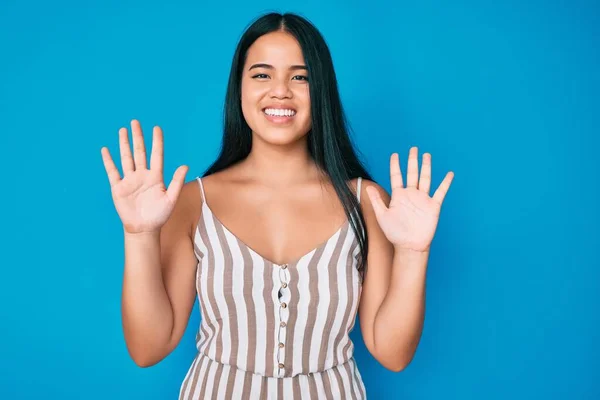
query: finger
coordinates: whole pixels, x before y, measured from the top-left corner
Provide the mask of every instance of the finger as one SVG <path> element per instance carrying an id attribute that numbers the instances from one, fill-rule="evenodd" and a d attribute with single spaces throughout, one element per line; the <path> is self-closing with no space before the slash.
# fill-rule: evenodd
<path id="1" fill-rule="evenodd" d="M 119 131 L 119 140 L 121 160 L 121 164 L 123 171 L 124 176 L 134 171 L 134 163 L 131 152 L 127 129 L 122 127 Z"/>
<path id="2" fill-rule="evenodd" d="M 418 148 L 414 145 L 409 152 L 407 174 L 407 188 L 412 187 L 417 188 L 419 174 L 418 167 Z"/>
<path id="3" fill-rule="evenodd" d="M 134 156 L 135 166 L 136 170 L 141 169 L 146 169 L 147 167 L 145 146 L 144 143 L 143 135 L 140 123 L 135 119 L 131 121 L 132 135 L 133 140 Z"/>
<path id="4" fill-rule="evenodd" d="M 173 204 L 176 202 L 180 192 L 184 184 L 185 180 L 185 176 L 188 170 L 188 166 L 180 166 L 174 173 L 173 177 L 167 189 L 167 196 Z"/>
<path id="5" fill-rule="evenodd" d="M 366 190 L 372 205 L 374 211 L 378 220 L 383 217 L 383 215 L 388 209 L 376 188 L 371 186 L 367 186 L 365 190 Z"/>
<path id="6" fill-rule="evenodd" d="M 152 153 L 151 151 L 150 166 L 151 170 L 156 170 L 156 172 L 160 172 L 162 177 L 163 167 L 164 151 L 163 136 L 161 128 L 156 125 L 153 130 Z"/>
<path id="7" fill-rule="evenodd" d="M 422 163 L 419 183 L 418 188 L 429 195 L 431 183 L 431 153 L 424 153 L 422 157 Z"/>
<path id="8" fill-rule="evenodd" d="M 111 187 L 120 181 L 120 175 L 118 170 L 111 156 L 109 150 L 105 147 L 101 147 L 101 153 L 103 162 Z"/>
<path id="9" fill-rule="evenodd" d="M 442 204 L 447 193 L 449 189 L 451 183 L 454 177 L 454 173 L 451 171 L 446 174 L 446 175 L 444 179 L 436 191 L 433 196 L 433 198 L 437 203 L 441 205 Z"/>
<path id="10" fill-rule="evenodd" d="M 393 153 L 390 158 L 390 178 L 392 191 L 398 188 L 403 188 L 403 180 L 399 161 L 399 157 L 398 153 Z"/>

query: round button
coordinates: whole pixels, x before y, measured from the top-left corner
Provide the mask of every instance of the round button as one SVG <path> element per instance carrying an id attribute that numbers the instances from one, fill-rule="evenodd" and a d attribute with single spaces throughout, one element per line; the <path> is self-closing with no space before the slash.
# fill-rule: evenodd
<path id="1" fill-rule="evenodd" d="M 287 287 L 287 283 L 284 282 L 282 285 L 282 288 L 286 288 Z"/>
<path id="2" fill-rule="evenodd" d="M 284 368 L 284 364 L 282 363 L 280 363 L 278 364 L 279 368 Z"/>
<path id="3" fill-rule="evenodd" d="M 283 348 L 284 347 L 284 343 L 280 342 L 279 344 L 279 348 Z"/>
<path id="4" fill-rule="evenodd" d="M 280 324 L 281 327 L 285 327 L 286 326 L 286 322 L 285 321 L 281 321 Z"/>
<path id="5" fill-rule="evenodd" d="M 287 269 L 287 264 L 283 264 L 282 267 L 282 269 Z"/>
<path id="6" fill-rule="evenodd" d="M 287 306 L 288 305 L 284 302 L 285 303 L 281 303 L 282 308 L 284 308 L 284 310 Z"/>

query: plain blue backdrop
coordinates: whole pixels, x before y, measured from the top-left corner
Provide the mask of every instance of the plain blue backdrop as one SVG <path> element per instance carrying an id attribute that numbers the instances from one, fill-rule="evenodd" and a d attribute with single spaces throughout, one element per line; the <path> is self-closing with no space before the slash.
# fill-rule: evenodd
<path id="1" fill-rule="evenodd" d="M 428 268 L 426 322 L 417 354 L 408 368 L 397 374 L 382 368 L 365 348 L 357 324 L 353 334 L 357 361 L 371 399 L 600 399 L 599 290 L 598 137 L 600 133 L 600 10 L 592 1 L 454 1 L 340 2 L 327 1 L 279 2 L 88 1 L 22 2 L 3 0 L 0 8 L 0 119 L 3 218 L 0 287 L 0 399 L 174 399 L 194 354 L 194 337 L 200 318 L 197 303 L 181 345 L 161 363 L 149 369 L 138 368 L 127 355 L 121 328 L 120 303 L 123 267 L 122 229 L 112 201 L 99 150 L 104 145 L 118 155 L 117 131 L 137 117 L 148 135 L 156 124 L 165 132 L 165 175 L 169 180 L 177 165 L 189 164 L 188 180 L 202 173 L 217 154 L 221 138 L 223 101 L 233 51 L 246 25 L 265 11 L 295 11 L 312 20 L 325 36 L 333 56 L 342 97 L 353 131 L 353 137 L 375 179 L 389 191 L 388 156 L 399 151 L 404 172 L 410 145 L 433 154 L 434 189 L 450 169 L 456 176 L 445 201 Z"/>

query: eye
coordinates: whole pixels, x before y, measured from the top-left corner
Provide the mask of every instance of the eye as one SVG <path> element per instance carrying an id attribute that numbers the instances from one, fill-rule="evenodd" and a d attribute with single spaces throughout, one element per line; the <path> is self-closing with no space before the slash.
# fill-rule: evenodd
<path id="1" fill-rule="evenodd" d="M 306 76 L 300 75 L 295 76 L 293 79 L 298 78 L 300 78 L 300 80 L 308 81 L 308 77 Z"/>
<path id="2" fill-rule="evenodd" d="M 251 77 L 254 78 L 258 78 L 263 79 L 269 76 L 265 74 L 258 74 Z"/>

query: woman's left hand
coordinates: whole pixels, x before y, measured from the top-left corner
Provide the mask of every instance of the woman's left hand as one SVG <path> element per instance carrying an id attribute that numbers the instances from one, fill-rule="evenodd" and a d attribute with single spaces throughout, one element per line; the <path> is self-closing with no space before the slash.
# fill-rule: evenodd
<path id="1" fill-rule="evenodd" d="M 448 172 L 433 196 L 429 196 L 431 181 L 431 154 L 427 153 L 423 154 L 421 174 L 419 179 L 418 156 L 418 147 L 412 147 L 409 152 L 407 178 L 407 186 L 404 188 L 398 153 L 393 153 L 390 158 L 390 175 L 392 191 L 389 207 L 387 207 L 374 187 L 367 187 L 366 191 L 371 201 L 378 223 L 386 237 L 394 246 L 396 250 L 404 251 L 428 252 L 436 230 L 443 201 L 448 191 L 454 175 L 452 171 Z"/>

